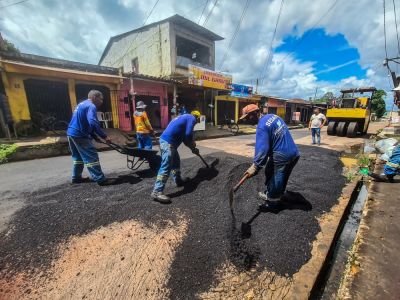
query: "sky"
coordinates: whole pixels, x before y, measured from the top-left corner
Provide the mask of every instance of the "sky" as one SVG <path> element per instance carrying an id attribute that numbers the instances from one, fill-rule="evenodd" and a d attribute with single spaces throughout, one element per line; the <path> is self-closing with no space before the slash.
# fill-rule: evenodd
<path id="1" fill-rule="evenodd" d="M 232 74 L 234 83 L 248 84 L 255 86 L 257 78 L 259 83 L 258 92 L 286 98 L 317 98 L 330 91 L 337 95 L 343 87 L 373 86 L 388 91 L 387 107 L 391 109 L 392 99 L 390 91 L 392 83 L 382 63 L 385 57 L 383 15 L 383 1 L 373 0 L 284 0 L 275 36 L 274 32 L 282 0 L 248 0 L 248 6 L 235 39 L 232 39 L 247 1 L 235 0 L 159 0 L 148 19 L 148 15 L 157 0 L 29 0 L 18 4 L 20 0 L 0 0 L 0 31 L 4 37 L 14 43 L 22 52 L 96 64 L 110 37 L 174 15 L 179 14 L 226 38 L 216 43 L 216 70 Z M 392 1 L 386 1 L 387 52 L 390 58 L 398 55 L 394 10 Z M 396 65 L 392 65 L 393 70 L 398 71 Z"/>

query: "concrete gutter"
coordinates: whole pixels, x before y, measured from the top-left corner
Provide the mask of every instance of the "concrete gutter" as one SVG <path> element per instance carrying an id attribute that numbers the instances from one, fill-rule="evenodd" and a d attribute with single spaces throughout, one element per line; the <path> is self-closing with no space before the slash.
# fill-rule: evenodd
<path id="1" fill-rule="evenodd" d="M 333 207 L 331 211 L 321 216 L 318 221 L 321 227 L 321 230 L 313 243 L 312 250 L 312 257 L 293 277 L 293 284 L 287 296 L 288 299 L 309 299 L 313 292 L 318 286 L 319 282 L 324 274 L 324 271 L 327 264 L 334 249 L 336 238 L 340 235 L 340 230 L 345 220 L 346 212 L 351 208 L 351 202 L 350 200 L 354 194 L 361 178 L 361 176 L 344 187 L 343 191 L 338 203 Z"/>

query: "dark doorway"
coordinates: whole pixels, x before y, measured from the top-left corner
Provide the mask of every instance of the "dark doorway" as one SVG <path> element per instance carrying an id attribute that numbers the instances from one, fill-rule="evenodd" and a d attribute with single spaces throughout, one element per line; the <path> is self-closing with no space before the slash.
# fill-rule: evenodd
<path id="1" fill-rule="evenodd" d="M 87 99 L 88 99 L 88 93 L 92 90 L 96 90 L 100 91 L 103 95 L 103 100 L 104 100 L 102 105 L 98 110 L 98 111 L 105 112 L 112 112 L 112 109 L 110 95 L 110 91 L 108 87 L 97 85 L 82 84 L 78 84 L 75 86 L 75 90 L 77 99 L 77 103 L 79 103 Z"/>
<path id="2" fill-rule="evenodd" d="M 160 101 L 160 97 L 152 96 L 136 95 L 135 98 L 135 102 L 142 101 L 147 105 L 146 111 L 151 123 L 154 128 L 161 128 L 161 122 Z"/>
<path id="3" fill-rule="evenodd" d="M 69 121 L 72 113 L 67 83 L 53 81 L 30 79 L 24 80 L 24 85 L 31 117 L 37 115 L 41 115 L 41 117 L 47 117 L 52 116 L 61 121 Z"/>
<path id="4" fill-rule="evenodd" d="M 216 102 L 218 106 L 217 109 L 217 120 L 218 124 L 216 125 L 222 125 L 225 121 L 225 116 L 229 119 L 235 120 L 235 102 L 233 101 L 229 101 L 219 100 Z"/>

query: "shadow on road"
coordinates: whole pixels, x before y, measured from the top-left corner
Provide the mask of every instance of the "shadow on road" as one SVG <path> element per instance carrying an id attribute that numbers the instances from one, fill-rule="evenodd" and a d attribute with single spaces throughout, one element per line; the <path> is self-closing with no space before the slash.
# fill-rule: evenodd
<path id="1" fill-rule="evenodd" d="M 184 186 L 183 189 L 173 193 L 168 194 L 169 197 L 173 198 L 177 197 L 194 192 L 198 187 L 200 183 L 204 182 L 205 181 L 210 181 L 217 176 L 219 172 L 216 168 L 219 162 L 219 159 L 215 159 L 210 165 L 210 169 L 205 167 L 199 169 L 197 173 L 194 178 L 189 178 L 187 182 Z"/>

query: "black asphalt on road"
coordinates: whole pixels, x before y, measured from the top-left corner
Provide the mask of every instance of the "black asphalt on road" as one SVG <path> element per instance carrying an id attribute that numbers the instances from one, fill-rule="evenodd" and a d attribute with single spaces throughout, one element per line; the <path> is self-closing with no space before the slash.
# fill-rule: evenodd
<path id="1" fill-rule="evenodd" d="M 183 175 L 192 179 L 183 189 L 168 185 L 168 192 L 173 198 L 172 204 L 164 205 L 151 201 L 148 196 L 154 184 L 154 175 L 143 172 L 132 174 L 125 169 L 124 160 L 110 160 L 115 154 L 111 152 L 101 154 L 104 170 L 114 170 L 114 176 L 120 176 L 119 185 L 100 187 L 93 183 L 71 186 L 66 181 L 69 158 L 58 158 L 6 165 L 0 167 L 2 182 L 5 169 L 10 171 L 10 177 L 18 180 L 8 183 L 8 190 L 2 190 L 2 196 L 22 199 L 23 203 L 9 219 L 8 227 L 14 230 L 0 232 L 0 276 L 6 276 L 20 270 L 46 269 L 57 255 L 57 246 L 73 235 L 83 235 L 103 226 L 132 219 L 147 224 L 156 224 L 162 228 L 165 221 L 175 222 L 183 215 L 189 224 L 187 234 L 178 249 L 172 265 L 168 285 L 173 299 L 192 299 L 197 294 L 208 290 L 214 284 L 216 271 L 228 261 L 240 268 L 246 269 L 257 266 L 259 272 L 266 268 L 283 276 L 292 276 L 311 256 L 311 245 L 320 229 L 316 218 L 331 208 L 337 201 L 345 182 L 342 172 L 342 165 L 336 152 L 316 147 L 300 146 L 301 158 L 289 182 L 288 190 L 294 192 L 281 211 L 260 213 L 252 222 L 252 236 L 248 239 L 243 239 L 240 232 L 240 224 L 255 216 L 259 202 L 257 192 L 263 190 L 264 175 L 260 174 L 247 182 L 236 195 L 235 218 L 230 214 L 228 202 L 228 189 L 242 177 L 244 170 L 251 164 L 251 159 L 202 148 L 207 161 L 216 165 L 213 170 L 206 170 L 199 159 L 193 156 L 182 160 Z M 34 166 L 34 170 L 23 184 L 17 177 Z M 184 152 L 183 157 L 191 156 Z M 20 191 L 15 190 L 17 186 L 21 187 Z"/>

